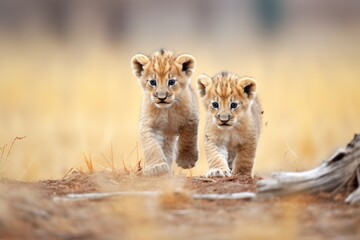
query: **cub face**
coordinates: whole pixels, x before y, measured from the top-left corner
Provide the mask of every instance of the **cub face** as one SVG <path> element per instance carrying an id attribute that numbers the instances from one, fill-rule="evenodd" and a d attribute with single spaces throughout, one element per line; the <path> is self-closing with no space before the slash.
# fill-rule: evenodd
<path id="1" fill-rule="evenodd" d="M 193 72 L 195 64 L 195 60 L 191 55 L 185 54 L 175 56 L 173 52 L 162 49 L 148 56 L 141 54 L 137 54 L 132 58 L 131 63 L 134 75 L 137 77 L 145 95 L 146 95 L 157 108 L 168 108 L 178 101 L 183 91 L 187 88 L 190 83 L 190 78 Z"/>
<path id="2" fill-rule="evenodd" d="M 230 128 L 240 124 L 242 118 L 249 109 L 256 95 L 257 82 L 253 79 L 248 77 L 241 78 L 234 74 L 225 72 L 223 72 L 211 77 L 204 75 L 199 76 L 197 80 L 198 92 L 208 113 L 211 113 L 213 121 L 219 128 Z"/>

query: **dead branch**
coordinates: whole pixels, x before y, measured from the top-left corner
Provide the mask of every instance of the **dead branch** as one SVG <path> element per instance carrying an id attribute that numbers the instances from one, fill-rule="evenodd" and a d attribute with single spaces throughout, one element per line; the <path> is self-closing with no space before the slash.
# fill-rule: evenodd
<path id="1" fill-rule="evenodd" d="M 359 170 L 360 166 L 360 135 L 356 134 L 351 142 L 347 145 L 346 149 L 340 149 L 330 158 L 318 167 L 309 171 L 301 172 L 286 172 L 274 173 L 270 179 L 265 179 L 258 181 L 258 198 L 266 198 L 276 196 L 281 196 L 298 193 L 313 193 L 338 191 L 339 187 L 345 189 L 348 185 L 353 183 L 354 175 L 355 174 L 358 184 L 358 189 L 348 196 L 347 202 L 354 202 L 360 200 L 359 187 L 360 189 L 360 174 L 356 174 Z"/>

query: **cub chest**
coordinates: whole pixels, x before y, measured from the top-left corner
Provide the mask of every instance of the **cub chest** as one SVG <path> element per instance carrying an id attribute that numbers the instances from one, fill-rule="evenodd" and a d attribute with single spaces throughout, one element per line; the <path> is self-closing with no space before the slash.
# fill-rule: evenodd
<path id="1" fill-rule="evenodd" d="M 161 132 L 166 135 L 178 135 L 181 126 L 184 121 L 184 117 L 178 113 L 174 111 L 168 111 L 158 114 L 158 115 L 155 120 L 154 127 L 157 131 Z"/>

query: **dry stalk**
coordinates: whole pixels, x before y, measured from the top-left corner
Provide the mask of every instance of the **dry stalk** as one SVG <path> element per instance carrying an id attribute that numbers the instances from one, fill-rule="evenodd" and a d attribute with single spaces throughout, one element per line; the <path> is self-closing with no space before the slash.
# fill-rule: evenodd
<path id="1" fill-rule="evenodd" d="M 62 179 L 66 179 L 70 173 L 71 173 L 74 168 L 75 167 L 71 167 L 67 173 L 62 177 Z"/>
<path id="2" fill-rule="evenodd" d="M 12 142 L 8 151 L 6 158 L 8 159 L 10 155 L 12 148 L 14 144 L 17 140 L 21 140 L 27 137 L 25 136 L 21 137 L 15 137 Z"/>
<path id="3" fill-rule="evenodd" d="M 129 169 L 126 165 L 125 162 L 125 158 L 126 158 L 125 156 L 122 160 L 123 169 L 126 174 L 130 174 L 130 170 Z"/>
<path id="4" fill-rule="evenodd" d="M 84 154 L 83 154 L 87 167 L 87 169 L 89 173 L 93 173 L 94 171 L 93 163 L 91 158 L 90 153 L 88 157 Z"/>
<path id="5" fill-rule="evenodd" d="M 7 145 L 6 143 L 2 148 L 1 156 L 0 159 L 0 164 L 2 159 L 3 159 L 3 155 L 6 147 Z"/>

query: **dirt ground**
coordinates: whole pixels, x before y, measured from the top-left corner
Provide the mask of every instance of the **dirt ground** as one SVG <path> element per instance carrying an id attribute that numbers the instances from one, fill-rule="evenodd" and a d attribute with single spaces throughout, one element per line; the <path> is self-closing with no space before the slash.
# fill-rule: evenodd
<path id="1" fill-rule="evenodd" d="M 200 177 L 170 177 L 146 178 L 132 174 L 122 174 L 110 172 L 84 173 L 74 172 L 61 179 L 32 182 L 21 182 L 4 179 L 0 180 L 0 239 L 207 239 L 344 239 L 360 239 L 360 205 L 348 205 L 343 202 L 347 194 L 321 194 L 310 196 L 298 196 L 289 198 L 262 200 L 195 200 L 190 195 L 194 193 L 213 193 L 256 192 L 256 181 L 260 178 L 234 177 L 208 180 Z M 161 195 L 137 196 L 119 196 L 96 200 L 87 200 L 71 201 L 60 198 L 72 193 L 117 192 L 120 191 L 158 191 Z"/>

